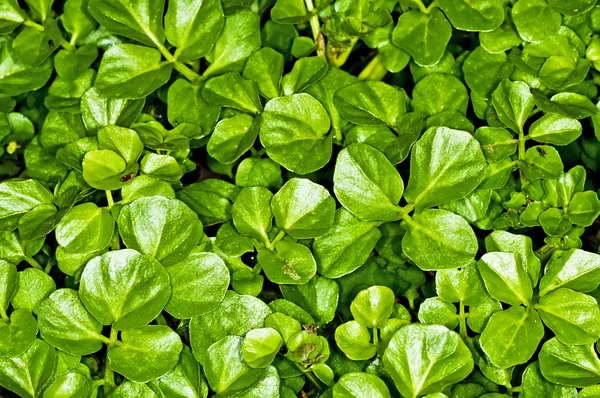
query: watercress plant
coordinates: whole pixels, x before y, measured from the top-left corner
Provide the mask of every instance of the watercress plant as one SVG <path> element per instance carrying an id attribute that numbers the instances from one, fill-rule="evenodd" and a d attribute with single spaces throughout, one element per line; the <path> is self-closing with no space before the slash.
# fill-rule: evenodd
<path id="1" fill-rule="evenodd" d="M 600 397 L 600 282 L 598 173 L 600 162 L 600 3 L 589 0 L 0 0 L 0 396 L 148 398 L 265 397 L 404 398 Z"/>

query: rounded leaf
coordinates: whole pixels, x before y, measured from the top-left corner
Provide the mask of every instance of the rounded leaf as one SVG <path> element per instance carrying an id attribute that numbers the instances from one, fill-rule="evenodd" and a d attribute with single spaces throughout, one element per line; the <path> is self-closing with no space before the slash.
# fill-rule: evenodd
<path id="1" fill-rule="evenodd" d="M 124 206 L 121 210 L 118 220 L 119 232 L 126 246 L 139 252 L 153 256 L 166 266 L 174 264 L 184 260 L 201 238 L 202 234 L 202 224 L 195 213 L 181 201 L 158 196 L 153 197 L 143 197 Z"/>
<path id="2" fill-rule="evenodd" d="M 81 299 L 90 313 L 104 325 L 113 325 L 114 330 L 124 330 L 142 327 L 152 321 L 162 310 L 169 299 L 171 292 L 168 274 L 160 263 L 150 256 L 141 254 L 134 250 L 128 249 L 107 252 L 90 260 L 85 267 L 81 276 L 80 295 Z"/>

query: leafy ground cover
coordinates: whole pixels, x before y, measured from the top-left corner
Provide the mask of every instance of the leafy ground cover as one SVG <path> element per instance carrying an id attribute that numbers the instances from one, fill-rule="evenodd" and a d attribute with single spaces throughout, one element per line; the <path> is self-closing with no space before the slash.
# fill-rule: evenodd
<path id="1" fill-rule="evenodd" d="M 600 6 L 589 0 L 0 0 L 0 397 L 182 397 L 487 398 L 600 397 L 600 310 L 599 201 L 600 131 Z"/>

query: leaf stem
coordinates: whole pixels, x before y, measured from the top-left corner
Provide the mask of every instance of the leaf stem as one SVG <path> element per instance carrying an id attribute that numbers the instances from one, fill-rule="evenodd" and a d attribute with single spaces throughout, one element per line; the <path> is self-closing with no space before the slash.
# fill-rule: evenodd
<path id="1" fill-rule="evenodd" d="M 257 276 L 262 270 L 262 265 L 259 263 L 257 263 L 252 269 L 252 273 L 256 274 Z"/>
<path id="2" fill-rule="evenodd" d="M 280 241 L 285 235 L 285 231 L 284 230 L 280 230 L 276 236 L 272 241 L 267 244 L 267 248 L 271 250 L 273 250 L 275 247 L 276 243 Z"/>
<path id="3" fill-rule="evenodd" d="M 459 303 L 459 322 L 460 324 L 459 329 L 459 333 L 461 337 L 465 342 L 468 337 L 467 332 L 466 320 L 467 314 L 465 314 L 465 306 L 462 300 Z"/>
<path id="4" fill-rule="evenodd" d="M 108 350 L 107 352 L 105 361 L 104 384 L 104 395 L 109 396 L 116 387 L 114 379 L 114 371 L 110 367 L 108 361 Z M 117 336 L 118 332 L 114 327 L 111 327 L 110 338 L 110 343 L 107 345 L 110 345 L 117 340 Z"/>
<path id="5" fill-rule="evenodd" d="M 305 0 L 306 7 L 308 12 L 313 14 L 312 15 L 309 21 L 314 41 L 317 46 L 317 55 L 327 61 L 327 57 L 325 47 L 325 40 L 324 35 L 320 32 L 321 27 L 318 15 L 315 11 L 313 0 Z"/>
<path id="6" fill-rule="evenodd" d="M 111 244 L 111 250 L 113 251 L 120 250 L 120 246 L 121 244 L 118 230 L 118 226 L 115 226 L 115 228 L 112 239 Z"/>
<path id="7" fill-rule="evenodd" d="M 76 31 L 75 33 L 73 33 L 69 42 L 70 45 L 74 47 L 76 46 L 76 43 L 78 39 L 78 35 Z"/>
<path id="8" fill-rule="evenodd" d="M 379 342 L 378 329 L 379 328 L 375 327 L 373 329 L 373 343 L 374 345 L 378 345 Z"/>
<path id="9" fill-rule="evenodd" d="M 42 265 L 34 259 L 31 257 L 26 257 L 23 259 L 33 267 L 40 270 L 45 272 L 45 271 Z"/>
<path id="10" fill-rule="evenodd" d="M 521 161 L 525 159 L 526 150 L 525 149 L 525 144 L 526 138 L 524 134 L 522 128 L 519 132 L 518 151 L 518 160 Z M 521 182 L 525 182 L 526 178 L 521 168 L 519 168 L 519 173 L 521 181 Z"/>
<path id="11" fill-rule="evenodd" d="M 63 39 L 61 42 L 60 46 L 66 49 L 66 50 L 70 52 L 74 52 L 76 49 L 74 45 L 67 41 Z"/>
<path id="12" fill-rule="evenodd" d="M 41 32 L 44 32 L 45 29 L 44 26 L 37 23 L 31 20 L 25 20 L 23 23 L 24 25 L 35 28 L 36 29 Z"/>
<path id="13" fill-rule="evenodd" d="M 0 320 L 7 321 L 9 320 L 9 318 L 5 310 L 1 308 L 0 309 Z"/>
<path id="14" fill-rule="evenodd" d="M 355 45 L 358 41 L 359 37 L 352 37 L 348 46 L 342 47 L 327 46 L 327 58 L 330 64 L 335 67 L 339 68 L 345 64 L 351 53 Z"/>
<path id="15" fill-rule="evenodd" d="M 191 69 L 187 67 L 184 63 L 177 61 L 177 58 L 169 52 L 169 50 L 163 45 L 159 43 L 155 43 L 158 49 L 165 59 L 169 62 L 174 64 L 174 68 L 186 78 L 191 82 L 194 82 L 199 79 L 202 79 L 202 77 Z"/>
<path id="16" fill-rule="evenodd" d="M 365 67 L 358 76 L 358 80 L 382 80 L 388 72 L 386 68 L 383 66 L 381 54 L 377 54 Z"/>
<path id="17" fill-rule="evenodd" d="M 114 200 L 112 195 L 112 191 L 108 190 L 105 191 L 105 192 L 107 200 L 107 206 L 108 210 L 111 210 L 114 205 Z"/>
<path id="18" fill-rule="evenodd" d="M 323 389 L 321 385 L 312 372 L 312 371 L 308 370 L 310 371 L 304 373 L 307 377 L 312 385 L 317 388 L 318 391 L 323 391 Z"/>

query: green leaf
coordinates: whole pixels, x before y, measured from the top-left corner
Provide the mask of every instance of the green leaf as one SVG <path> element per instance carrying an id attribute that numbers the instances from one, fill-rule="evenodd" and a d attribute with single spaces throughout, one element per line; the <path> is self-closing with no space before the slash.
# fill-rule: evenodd
<path id="1" fill-rule="evenodd" d="M 335 331 L 335 341 L 340 350 L 350 359 L 354 361 L 359 361 L 371 359 L 377 352 L 377 346 L 371 343 L 371 335 L 369 331 L 366 327 L 355 321 L 349 321 L 337 327 Z"/>
<path id="2" fill-rule="evenodd" d="M 262 106 L 259 95 L 258 86 L 254 81 L 247 80 L 238 73 L 232 72 L 208 79 L 202 90 L 202 95 L 205 101 L 211 106 L 228 107 L 254 114 L 259 114 L 262 110 Z"/>
<path id="3" fill-rule="evenodd" d="M 254 81 L 258 86 L 261 95 L 267 99 L 271 99 L 280 96 L 281 91 L 280 86 L 280 82 L 282 77 L 284 62 L 284 58 L 282 54 L 269 47 L 265 47 L 250 55 L 246 63 L 242 74 L 244 78 Z"/>
<path id="4" fill-rule="evenodd" d="M 31 268 L 27 268 L 17 274 L 17 288 L 13 295 L 11 303 L 14 309 L 24 308 L 32 312 L 37 312 L 37 308 L 38 304 L 56 290 L 56 285 L 54 280 L 44 272 L 40 270 Z"/>
<path id="5" fill-rule="evenodd" d="M 518 140 L 513 138 L 513 136 L 510 132 L 503 128 L 495 127 L 479 127 L 475 133 L 475 138 L 480 142 L 481 148 L 485 156 L 488 161 L 497 162 L 502 160 L 513 154 L 517 151 L 517 146 Z"/>
<path id="6" fill-rule="evenodd" d="M 249 331 L 244 338 L 242 346 L 242 352 L 244 360 L 251 368 L 264 368 L 270 365 L 279 351 L 283 344 L 282 336 L 274 329 L 266 327 L 268 328 L 259 328 Z"/>
<path id="7" fill-rule="evenodd" d="M 491 296 L 500 301 L 513 305 L 523 304 L 527 306 L 530 304 L 533 293 L 532 284 L 530 279 L 519 255 L 512 253 L 494 252 L 490 252 L 481 257 L 478 263 L 478 269 Z"/>
<path id="8" fill-rule="evenodd" d="M 591 226 L 600 214 L 600 201 L 595 191 L 586 191 L 584 192 L 579 192 L 574 194 L 566 212 L 569 221 L 576 225 L 586 227 Z"/>
<path id="9" fill-rule="evenodd" d="M 575 346 L 563 344 L 556 338 L 552 338 L 544 343 L 539 355 L 540 370 L 545 379 L 551 382 L 568 386 L 581 387 L 591 386 L 600 383 L 600 361 L 594 349 L 593 345 L 579 345 Z"/>
<path id="10" fill-rule="evenodd" d="M 182 0 L 177 1 L 169 1 L 167 12 L 165 16 L 165 31 L 167 40 L 177 48 L 174 55 L 179 61 L 187 61 L 197 59 L 206 55 L 211 49 L 218 37 L 224 24 L 224 16 L 220 1 L 216 0 L 211 0 L 193 3 Z"/>
<path id="11" fill-rule="evenodd" d="M 395 299 L 394 291 L 385 286 L 371 286 L 370 288 L 360 291 L 350 305 L 350 310 L 355 320 L 363 326 L 370 328 L 381 328 L 389 318 L 392 313 Z"/>
<path id="12" fill-rule="evenodd" d="M 414 397 L 442 391 L 446 386 L 462 380 L 471 373 L 474 365 L 472 357 L 467 347 L 456 333 L 438 325 L 430 325 L 414 324 L 402 328 L 393 336 L 383 356 L 383 362 L 385 369 L 402 395 Z"/>
<path id="13" fill-rule="evenodd" d="M 558 339 L 563 343 L 572 345 L 591 344 L 597 341 L 600 337 L 600 311 L 596 299 L 583 293 L 579 293 L 569 289 L 562 288 L 556 290 L 549 294 L 540 298 L 539 302 L 535 306 L 544 322 L 555 334 Z"/>
<path id="14" fill-rule="evenodd" d="M 528 310 L 521 306 L 514 306 L 501 312 L 497 312 L 492 315 L 480 338 L 481 346 L 483 350 L 493 364 L 501 368 L 507 368 L 518 364 L 525 363 L 533 356 L 544 334 L 544 327 L 539 317 L 535 311 Z"/>
<path id="15" fill-rule="evenodd" d="M 241 72 L 245 62 L 250 55 L 261 47 L 260 24 L 260 17 L 255 13 L 248 10 L 243 10 L 226 17 L 224 26 L 210 53 L 206 55 L 206 59 L 211 63 L 203 74 L 207 76 L 219 74 L 226 72 L 233 71 Z"/>
<path id="16" fill-rule="evenodd" d="M 414 146 L 411 155 L 411 170 L 409 182 L 404 196 L 407 202 L 414 203 L 415 210 L 418 211 L 464 197 L 475 189 L 485 176 L 482 172 L 485 167 L 486 163 L 478 141 L 469 133 L 442 127 L 428 129 Z"/>
<path id="17" fill-rule="evenodd" d="M 192 398 L 206 398 L 208 394 L 208 385 L 198 363 L 193 356 L 191 351 L 188 347 L 184 345 L 177 365 L 168 373 L 155 381 L 151 383 L 159 389 L 165 396 L 174 397 L 179 397 L 183 398 L 184 394 Z"/>
<path id="18" fill-rule="evenodd" d="M 169 155 L 160 155 L 152 153 L 148 153 L 141 161 L 140 166 L 140 171 L 147 175 L 149 175 L 168 181 L 175 182 L 180 180 L 184 173 L 184 172 L 175 158 Z"/>
<path id="19" fill-rule="evenodd" d="M 438 73 L 434 73 L 426 76 L 417 83 L 412 93 L 413 97 L 412 105 L 414 110 L 422 112 L 426 116 L 434 115 L 444 111 L 455 110 L 464 115 L 466 112 L 469 99 L 466 88 L 462 82 L 452 75 Z"/>
<path id="20" fill-rule="evenodd" d="M 235 200 L 239 192 L 239 188 L 225 181 L 214 179 L 208 179 L 198 183 L 192 184 L 177 192 L 177 197 L 192 209 L 198 215 L 204 226 L 212 225 L 230 220 L 232 216 L 231 215 L 232 204 Z"/>
<path id="21" fill-rule="evenodd" d="M 208 382 L 213 391 L 225 395 L 242 392 L 247 389 L 258 381 L 264 373 L 265 369 L 253 369 L 245 362 L 242 349 L 243 345 L 243 338 L 236 336 L 229 336 L 221 339 L 209 347 L 206 353 L 206 363 L 204 369 Z"/>
<path id="22" fill-rule="evenodd" d="M 16 357 L 22 355 L 31 345 L 35 341 L 38 329 L 36 320 L 28 309 L 16 309 L 10 316 L 10 320 L 6 319 L 6 322 L 0 322 L 0 335 L 4 336 L 0 344 L 0 356 Z"/>
<path id="23" fill-rule="evenodd" d="M 213 253 L 202 252 L 196 249 L 183 261 L 167 268 L 171 284 L 172 294 L 164 309 L 179 320 L 203 315 L 215 309 L 219 306 L 226 294 L 230 279 L 229 272 L 223 260 L 217 255 Z"/>
<path id="24" fill-rule="evenodd" d="M 295 93 L 300 93 L 323 78 L 328 70 L 329 66 L 323 58 L 319 57 L 306 57 L 298 60 L 294 65 L 293 69 L 287 74 L 283 78 L 281 82 L 283 94 L 286 95 L 291 95 Z"/>
<path id="25" fill-rule="evenodd" d="M 124 159 L 114 151 L 110 150 L 91 150 L 84 155 L 82 166 L 84 179 L 92 188 L 107 190 L 118 190 L 123 184 L 122 177 L 132 172 L 137 172 L 138 168 L 137 164 L 128 167 Z"/>
<path id="26" fill-rule="evenodd" d="M 148 398 L 155 398 L 159 396 L 146 384 L 139 383 L 133 382 L 126 380 L 113 391 L 110 398 L 129 398 L 133 397 Z"/>
<path id="27" fill-rule="evenodd" d="M 108 98 L 100 94 L 95 88 L 90 88 L 84 95 L 81 100 L 81 111 L 83 120 L 88 133 L 95 134 L 103 127 L 111 125 L 125 127 L 129 127 L 139 115 L 145 103 L 145 99 L 136 100 L 120 99 L 114 99 Z"/>
<path id="28" fill-rule="evenodd" d="M 396 126 L 398 117 L 406 113 L 408 98 L 404 90 L 395 87 L 382 82 L 374 81 L 365 81 L 352 84 L 345 87 L 341 88 L 335 92 L 334 102 L 338 112 L 344 119 L 355 124 Z"/>
<path id="29" fill-rule="evenodd" d="M 105 52 L 99 68 L 95 86 L 99 93 L 109 98 L 140 99 L 148 95 L 163 85 L 170 79 L 173 63 L 161 61 L 161 55 L 159 51 L 151 48 L 130 44 L 120 44 L 112 47 Z"/>
<path id="30" fill-rule="evenodd" d="M 387 398 L 391 397 L 389 390 L 385 382 L 375 375 L 374 374 L 358 372 L 351 372 L 343 375 L 333 387 L 333 396 L 340 398 L 350 398 L 362 396 L 368 396 L 374 398 Z"/>
<path id="31" fill-rule="evenodd" d="M 73 253 L 86 253 L 101 250 L 106 248 L 110 245 L 113 234 L 115 223 L 109 212 L 104 208 L 99 208 L 93 203 L 86 203 L 73 207 L 61 220 L 56 228 L 56 241 L 67 251 Z"/>
<path id="32" fill-rule="evenodd" d="M 112 325 L 115 330 L 124 330 L 142 327 L 152 321 L 162 310 L 169 299 L 171 291 L 169 284 L 169 276 L 163 267 L 152 257 L 140 254 L 134 250 L 124 249 L 125 250 L 112 251 L 96 257 L 89 261 L 85 267 L 81 276 L 80 295 L 82 301 L 90 313 L 104 325 Z"/>
<path id="33" fill-rule="evenodd" d="M 402 240 L 402 248 L 405 255 L 409 258 L 420 268 L 424 270 L 436 270 L 462 267 L 472 262 L 478 249 L 477 239 L 470 225 L 463 218 L 448 211 L 428 209 L 420 213 L 416 213 L 412 218 L 407 216 L 404 218 L 403 225 L 407 231 Z"/>
<path id="34" fill-rule="evenodd" d="M 315 276 L 307 283 L 303 285 L 284 285 L 280 286 L 284 298 L 295 304 L 316 318 L 316 325 L 323 325 L 331 322 L 334 318 L 339 298 L 339 286 L 335 281 L 318 276 Z M 279 308 L 278 312 L 283 312 Z"/>
<path id="35" fill-rule="evenodd" d="M 221 120 L 216 126 L 211 136 L 207 146 L 207 150 L 210 156 L 222 163 L 228 164 L 236 161 L 253 146 L 258 135 L 259 125 L 251 116 L 243 114 L 239 114 L 230 118 Z"/>
<path id="36" fill-rule="evenodd" d="M 39 182 L 32 179 L 19 181 L 15 180 L 3 181 L 0 185 L 0 230 L 5 231 L 10 231 L 16 228 L 19 220 L 22 216 L 36 207 L 43 204 L 51 204 L 55 201 L 53 195 Z"/>
<path id="37" fill-rule="evenodd" d="M 277 284 L 306 284 L 316 273 L 317 267 L 313 255 L 307 247 L 298 243 L 287 241 L 280 241 L 275 244 L 274 251 L 267 249 L 259 250 L 257 258 L 259 263 L 262 267 L 268 279 Z"/>
<path id="38" fill-rule="evenodd" d="M 315 238 L 324 234 L 330 229 L 334 221 L 335 211 L 335 201 L 325 188 L 307 179 L 293 178 L 286 183 L 272 199 L 271 206 L 278 227 L 284 230 L 291 236 L 297 239 Z"/>
<path id="39" fill-rule="evenodd" d="M 534 106 L 534 100 L 529 88 L 524 82 L 512 82 L 506 79 L 499 84 L 497 89 L 492 93 L 492 104 L 500 121 L 516 133 L 522 132 L 523 127 Z"/>
<path id="40" fill-rule="evenodd" d="M 164 8 L 164 0 L 90 0 L 88 8 L 93 17 L 106 29 L 112 33 L 136 40 L 144 44 L 151 46 L 156 46 L 163 43 L 165 39 L 165 33 L 162 24 Z"/>
<path id="41" fill-rule="evenodd" d="M 305 22 L 311 17 L 307 9 L 305 2 L 300 0 L 277 0 L 271 11 L 270 15 L 273 21 L 283 24 L 296 24 Z"/>
<path id="42" fill-rule="evenodd" d="M 525 173 L 528 178 L 532 180 L 543 178 L 557 178 L 563 173 L 564 167 L 560 156 L 557 150 L 553 147 L 540 145 L 532 147 L 527 150 L 523 162 L 519 166 Z"/>
<path id="43" fill-rule="evenodd" d="M 4 94 L 12 96 L 18 95 L 33 90 L 37 90 L 47 83 L 53 71 L 52 62 L 48 59 L 38 66 L 34 67 L 28 67 L 15 58 L 11 51 L 12 43 L 6 39 L 1 39 L 0 44 L 0 94 Z"/>
<path id="44" fill-rule="evenodd" d="M 101 335 L 102 325 L 87 311 L 75 290 L 64 288 L 55 291 L 47 298 L 40 302 L 37 311 L 40 334 L 43 339 L 57 348 L 73 355 L 88 355 L 96 352 L 101 349 L 105 338 Z"/>
<path id="45" fill-rule="evenodd" d="M 194 212 L 182 202 L 178 200 L 157 196 L 155 197 L 144 197 L 136 200 L 124 206 L 119 215 L 118 222 L 119 232 L 126 246 L 141 253 L 153 256 L 166 266 L 175 264 L 185 259 L 199 241 L 202 233 L 202 224 Z"/>
<path id="46" fill-rule="evenodd" d="M 435 280 L 436 291 L 439 297 L 446 301 L 454 303 L 461 302 L 465 305 L 472 306 L 480 304 L 489 296 L 475 263 L 473 263 L 457 269 L 451 269 L 437 270 Z"/>
<path id="47" fill-rule="evenodd" d="M 398 204 L 403 193 L 404 185 L 400 176 L 394 167 L 381 152 L 368 145 L 362 144 L 352 144 L 340 152 L 336 164 L 333 178 L 335 195 L 342 205 L 361 220 L 368 221 L 382 220 L 389 221 L 397 218 L 400 210 Z"/>
<path id="48" fill-rule="evenodd" d="M 402 14 L 394 31 L 392 37 L 393 43 L 410 54 L 418 65 L 423 66 L 429 66 L 437 64 L 443 56 L 452 33 L 452 29 L 444 15 L 439 9 L 435 8 L 430 14 L 426 14 L 419 11 L 413 10 Z"/>
<path id="49" fill-rule="evenodd" d="M 72 40 L 73 42 L 78 39 L 80 40 L 86 38 L 96 27 L 97 23 L 88 10 L 89 0 L 67 0 L 64 4 L 63 14 L 61 19 L 64 29 L 71 34 Z M 79 52 L 83 48 L 88 47 L 87 50 L 94 48 L 96 56 L 94 56 L 94 60 L 97 55 L 97 51 L 95 47 L 86 45 L 81 47 L 75 52 Z"/>
<path id="50" fill-rule="evenodd" d="M 514 5 L 512 9 L 512 18 L 519 34 L 523 40 L 535 43 L 539 43 L 557 33 L 561 25 L 561 17 L 559 13 L 549 6 L 545 0 L 519 0 Z"/>
<path id="51" fill-rule="evenodd" d="M 419 306 L 418 318 L 421 323 L 426 324 L 442 325 L 452 330 L 456 328 L 459 323 L 459 319 L 456 313 L 456 307 L 452 304 L 438 297 L 431 297 L 433 298 L 428 298 Z"/>
<path id="52" fill-rule="evenodd" d="M 206 362 L 206 350 L 214 343 L 227 336 L 243 336 L 252 329 L 264 327 L 265 318 L 272 312 L 264 302 L 251 296 L 245 295 L 240 295 L 232 291 L 227 291 L 225 296 L 219 307 L 215 310 L 198 317 L 194 317 L 190 322 L 190 341 L 194 356 L 203 366 Z"/>
<path id="53" fill-rule="evenodd" d="M 555 0 L 549 0 L 548 2 L 551 6 L 562 14 L 569 16 L 581 15 L 593 8 L 597 1 L 591 0 L 577 0 L 566 3 Z"/>
<path id="54" fill-rule="evenodd" d="M 441 0 L 439 5 L 455 28 L 467 31 L 490 31 L 498 27 L 504 19 L 504 12 L 502 0 Z"/>
<path id="55" fill-rule="evenodd" d="M 9 307 L 9 305 L 11 300 L 17 288 L 18 284 L 18 279 L 17 269 L 15 265 L 9 262 L 4 260 L 0 260 L 0 309 L 4 314 Z"/>
<path id="56" fill-rule="evenodd" d="M 530 237 L 523 235 L 518 235 L 503 231 L 493 231 L 485 240 L 485 244 L 487 252 L 504 252 L 513 253 L 519 257 L 520 257 L 521 263 L 526 268 L 530 278 L 532 286 L 536 285 L 539 279 L 541 266 L 539 258 L 534 254 L 532 246 L 532 241 Z"/>
<path id="57" fill-rule="evenodd" d="M 183 346 L 180 337 L 169 326 L 153 325 L 138 329 L 134 329 L 121 332 L 121 343 L 117 345 L 111 345 L 108 349 L 107 357 L 108 361 L 108 366 L 128 379 L 140 383 L 144 383 L 162 376 L 171 370 L 177 363 Z"/>
<path id="58" fill-rule="evenodd" d="M 213 129 L 219 118 L 220 108 L 209 106 L 201 95 L 201 85 L 193 85 L 185 79 L 177 79 L 169 88 L 167 95 L 167 113 L 169 122 L 174 126 L 184 123 L 191 123 L 201 127 L 201 133 L 198 138 L 208 135 Z"/>
<path id="59" fill-rule="evenodd" d="M 107 126 L 102 128 L 98 132 L 98 143 L 99 149 L 109 149 L 120 155 L 125 161 L 127 165 L 129 165 L 137 162 L 142 153 L 144 146 L 137 133 L 133 130 L 116 126 Z"/>
<path id="60" fill-rule="evenodd" d="M 488 100 L 501 82 L 505 79 L 510 78 L 515 68 L 504 52 L 497 54 L 492 54 L 483 48 L 483 32 L 479 37 L 482 42 L 482 46 L 478 47 L 469 54 L 463 65 L 464 80 L 474 94 L 485 98 L 485 109 L 487 109 L 489 104 Z M 475 110 L 478 110 L 475 106 L 475 98 L 472 98 Z M 520 38 L 517 43 L 521 43 Z"/>
<path id="61" fill-rule="evenodd" d="M 532 398 L 542 396 L 552 398 L 574 398 L 578 396 L 575 388 L 555 384 L 548 381 L 541 375 L 539 363 L 536 361 L 528 366 L 523 373 L 523 379 L 521 387 L 523 396 L 526 398 Z"/>
<path id="62" fill-rule="evenodd" d="M 306 174 L 322 168 L 330 159 L 332 148 L 332 136 L 326 136 L 330 128 L 330 119 L 325 110 L 319 102 L 309 94 L 302 93 L 284 97 L 274 98 L 266 104 L 260 129 L 260 140 L 270 158 L 289 170 L 299 174 Z"/>
<path id="63" fill-rule="evenodd" d="M 56 365 L 57 357 L 56 350 L 48 344 L 42 340 L 36 339 L 26 352 L 18 357 L 0 357 L 0 385 L 17 394 L 22 397 L 29 398 L 38 397 L 46 384 L 53 376 Z"/>
<path id="64" fill-rule="evenodd" d="M 376 228 L 379 223 L 366 221 L 361 221 L 344 208 L 336 210 L 334 223 L 328 232 L 314 240 L 312 248 L 314 257 L 316 261 L 319 274 L 332 279 L 341 277 L 354 271 L 364 264 L 374 248 L 381 235 L 380 231 Z"/>
<path id="65" fill-rule="evenodd" d="M 9 33 L 21 24 L 25 19 L 24 12 L 19 6 L 16 0 L 8 0 L 2 4 L 2 8 L 0 8 L 0 34 L 5 34 Z"/>
<path id="66" fill-rule="evenodd" d="M 269 242 L 269 233 L 272 227 L 272 220 L 271 201 L 273 194 L 265 188 L 261 187 L 243 188 L 233 205 L 232 210 L 233 222 L 239 232 L 242 234 L 254 237 L 265 242 Z"/>
<path id="67" fill-rule="evenodd" d="M 26 26 L 17 36 L 13 42 L 13 53 L 22 64 L 29 67 L 36 67 L 43 63 L 60 45 L 62 38 L 60 30 L 56 21 L 51 19 L 44 23 L 44 30 L 41 31 L 33 27 Z"/>
<path id="68" fill-rule="evenodd" d="M 600 256 L 596 254 L 577 249 L 571 249 L 565 252 L 559 251 L 555 252 L 546 266 L 545 273 L 540 282 L 540 296 L 564 287 L 581 292 L 587 292 L 596 289 L 600 281 Z"/>
<path id="69" fill-rule="evenodd" d="M 87 376 L 78 372 L 69 372 L 56 378 L 44 392 L 43 398 L 61 398 L 69 396 L 70 397 L 87 397 L 95 388 L 91 379 Z"/>
<path id="70" fill-rule="evenodd" d="M 279 189 L 283 183 L 280 165 L 268 158 L 249 157 L 242 160 L 238 166 L 235 178 L 236 185 L 243 187 L 249 187 L 258 186 L 273 189 Z"/>

